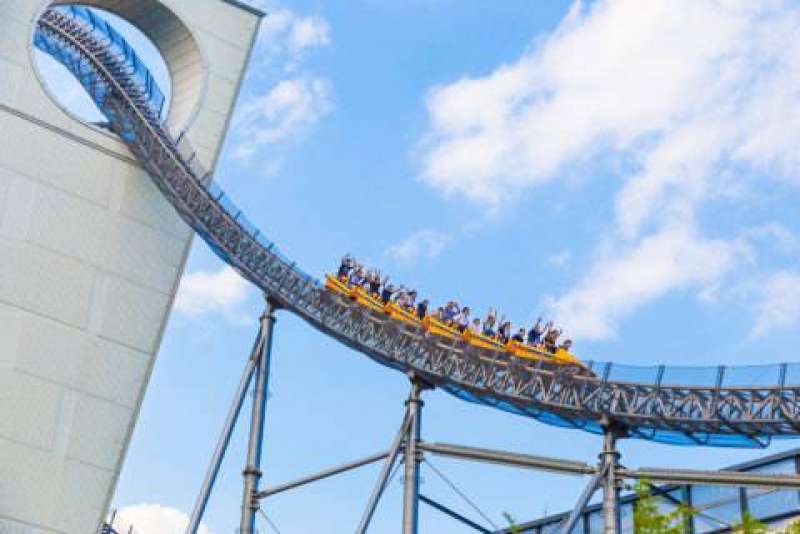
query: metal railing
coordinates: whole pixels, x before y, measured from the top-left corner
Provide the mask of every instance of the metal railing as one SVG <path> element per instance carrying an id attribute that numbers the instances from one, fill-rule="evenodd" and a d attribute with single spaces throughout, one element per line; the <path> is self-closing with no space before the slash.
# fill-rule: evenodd
<path id="1" fill-rule="evenodd" d="M 425 331 L 363 308 L 349 300 L 331 294 L 277 249 L 215 184 L 209 184 L 209 174 L 198 161 L 186 138 L 174 140 L 159 120 L 160 107 L 153 107 L 153 94 L 146 69 L 129 47 L 108 45 L 115 38 L 102 36 L 109 26 L 96 22 L 87 27 L 85 18 L 68 11 L 49 10 L 40 19 L 35 44 L 61 61 L 80 81 L 109 120 L 110 125 L 140 161 L 159 189 L 188 225 L 206 241 L 213 251 L 282 307 L 300 316 L 315 328 L 388 367 L 416 373 L 426 381 L 465 400 L 537 419 L 546 423 L 600 433 L 603 424 L 612 421 L 627 428 L 630 436 L 674 444 L 765 447 L 773 437 L 800 436 L 800 365 L 689 368 L 657 366 L 640 367 L 603 363 L 589 363 L 594 376 L 583 376 L 552 366 L 531 364 L 488 350 L 428 335 Z"/>

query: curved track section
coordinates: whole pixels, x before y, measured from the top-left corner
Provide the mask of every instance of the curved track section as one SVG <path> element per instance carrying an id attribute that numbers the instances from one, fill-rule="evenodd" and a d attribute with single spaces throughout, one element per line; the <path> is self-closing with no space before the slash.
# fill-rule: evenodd
<path id="1" fill-rule="evenodd" d="M 416 373 L 430 383 L 461 398 L 556 425 L 598 432 L 608 423 L 620 424 L 634 437 L 675 444 L 751 447 L 765 447 L 773 437 L 800 436 L 800 365 L 701 368 L 637 367 L 588 362 L 595 376 L 580 376 L 549 368 L 543 368 L 457 342 L 449 342 L 360 307 L 348 300 L 333 295 L 286 257 L 252 225 L 218 187 L 207 184 L 208 175 L 185 140 L 172 138 L 159 119 L 163 98 L 137 55 L 108 24 L 81 7 L 60 7 L 47 10 L 38 23 L 34 44 L 63 63 L 78 79 L 108 119 L 111 127 L 131 149 L 168 201 L 219 256 L 282 307 L 298 315 L 315 328 L 384 365 L 403 371 Z"/>

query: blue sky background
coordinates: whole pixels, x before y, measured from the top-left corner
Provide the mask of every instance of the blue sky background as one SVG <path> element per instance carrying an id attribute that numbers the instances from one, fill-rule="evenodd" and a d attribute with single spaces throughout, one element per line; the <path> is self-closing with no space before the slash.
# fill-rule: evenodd
<path id="1" fill-rule="evenodd" d="M 414 286 L 436 303 L 452 297 L 481 310 L 494 305 L 519 323 L 543 315 L 557 318 L 575 338 L 577 355 L 632 364 L 727 365 L 794 361 L 800 336 L 799 217 L 797 212 L 800 58 L 800 10 L 795 2 L 740 3 L 611 1 L 590 3 L 509 1 L 491 4 L 469 0 L 328 2 L 300 0 L 289 5 L 260 3 L 268 12 L 216 178 L 254 222 L 307 271 L 321 278 L 346 251 Z M 119 508 L 147 503 L 189 511 L 257 327 L 261 298 L 224 268 L 203 243 L 195 243 L 114 501 Z M 407 379 L 323 337 L 292 316 L 280 313 L 274 351 L 264 470 L 268 485 L 387 448 L 402 415 Z M 461 402 L 437 391 L 425 394 L 423 438 L 593 461 L 601 443 L 596 436 L 558 428 Z M 571 507 L 585 480 L 430 458 L 500 525 L 505 511 L 525 520 Z M 265 510 L 283 532 L 348 532 L 357 524 L 379 467 L 373 466 L 265 501 Z M 753 451 L 681 448 L 627 440 L 621 444 L 625 465 L 716 468 L 760 455 Z M 245 435 L 242 428 L 233 443 L 206 520 L 213 533 L 233 532 L 239 512 Z M 374 532 L 397 532 L 402 487 L 394 480 L 374 521 Z M 480 519 L 426 468 L 422 492 L 472 517 Z M 422 532 L 462 533 L 459 525 L 423 506 Z M 129 509 L 142 526 L 154 509 Z M 795 445 L 791 441 L 774 445 L 774 452 Z"/>

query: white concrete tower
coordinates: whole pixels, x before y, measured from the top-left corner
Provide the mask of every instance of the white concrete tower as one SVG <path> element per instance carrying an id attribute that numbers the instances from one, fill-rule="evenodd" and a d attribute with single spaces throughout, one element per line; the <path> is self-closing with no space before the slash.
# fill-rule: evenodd
<path id="1" fill-rule="evenodd" d="M 86 534 L 93 532 L 110 503 L 191 240 L 189 228 L 180 221 L 121 142 L 107 132 L 76 120 L 55 102 L 41 83 L 33 60 L 32 36 L 36 19 L 53 2 L 41 0 L 0 0 L 0 533 L 53 533 Z M 139 28 L 159 49 L 170 71 L 173 95 L 168 123 L 173 132 L 185 131 L 205 167 L 214 168 L 259 24 L 260 14 L 232 0 L 79 0 L 120 15 Z"/>

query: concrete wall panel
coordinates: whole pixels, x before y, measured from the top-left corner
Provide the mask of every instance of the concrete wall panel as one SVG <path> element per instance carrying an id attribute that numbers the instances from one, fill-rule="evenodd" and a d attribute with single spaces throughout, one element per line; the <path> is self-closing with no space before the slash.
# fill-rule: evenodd
<path id="1" fill-rule="evenodd" d="M 0 532 L 6 533 L 33 534 L 35 525 L 41 525 L 43 518 L 47 519 L 46 523 L 50 523 L 50 519 L 53 515 L 54 501 L 58 491 L 58 482 L 62 461 L 45 451 L 7 440 L 0 437 L 0 459 L 6 459 L 0 462 L 0 481 L 15 481 L 13 486 L 7 483 L 0 485 Z M 57 532 L 55 525 L 49 532 Z"/>
<path id="2" fill-rule="evenodd" d="M 0 419 L 0 437 L 45 451 L 53 445 L 61 398 L 61 391 L 57 385 L 20 373 L 3 373 L 0 377 L 0 403 L 3 407 L 4 417 Z"/>
<path id="3" fill-rule="evenodd" d="M 31 59 L 30 42 L 34 20 L 46 2 L 38 0 L 1 0 L 3 15 L 0 19 L 0 187 L 0 534 L 86 534 L 93 531 L 108 508 L 191 240 L 191 232 L 168 205 L 124 145 L 107 131 L 77 121 L 44 90 Z M 240 82 L 259 16 L 221 0 L 86 0 L 137 19 L 163 52 L 174 76 L 176 101 L 169 127 L 185 129 L 203 164 L 213 169 Z"/>
<path id="4" fill-rule="evenodd" d="M 77 328 L 86 328 L 95 276 L 94 269 L 88 265 L 69 258 L 26 243 L 13 241 L 0 237 L 0 256 L 3 260 L 0 264 L 0 303 L 7 303 L 45 316 Z"/>
<path id="5" fill-rule="evenodd" d="M 108 205 L 110 186 L 110 158 L 104 154 L 100 155 L 96 149 L 64 137 L 55 132 L 44 132 L 43 127 L 22 118 L 6 113 L 0 113 L 0 131 L 11 133 L 0 146 L 0 167 L 10 170 L 35 181 L 84 198 L 104 206 Z"/>

